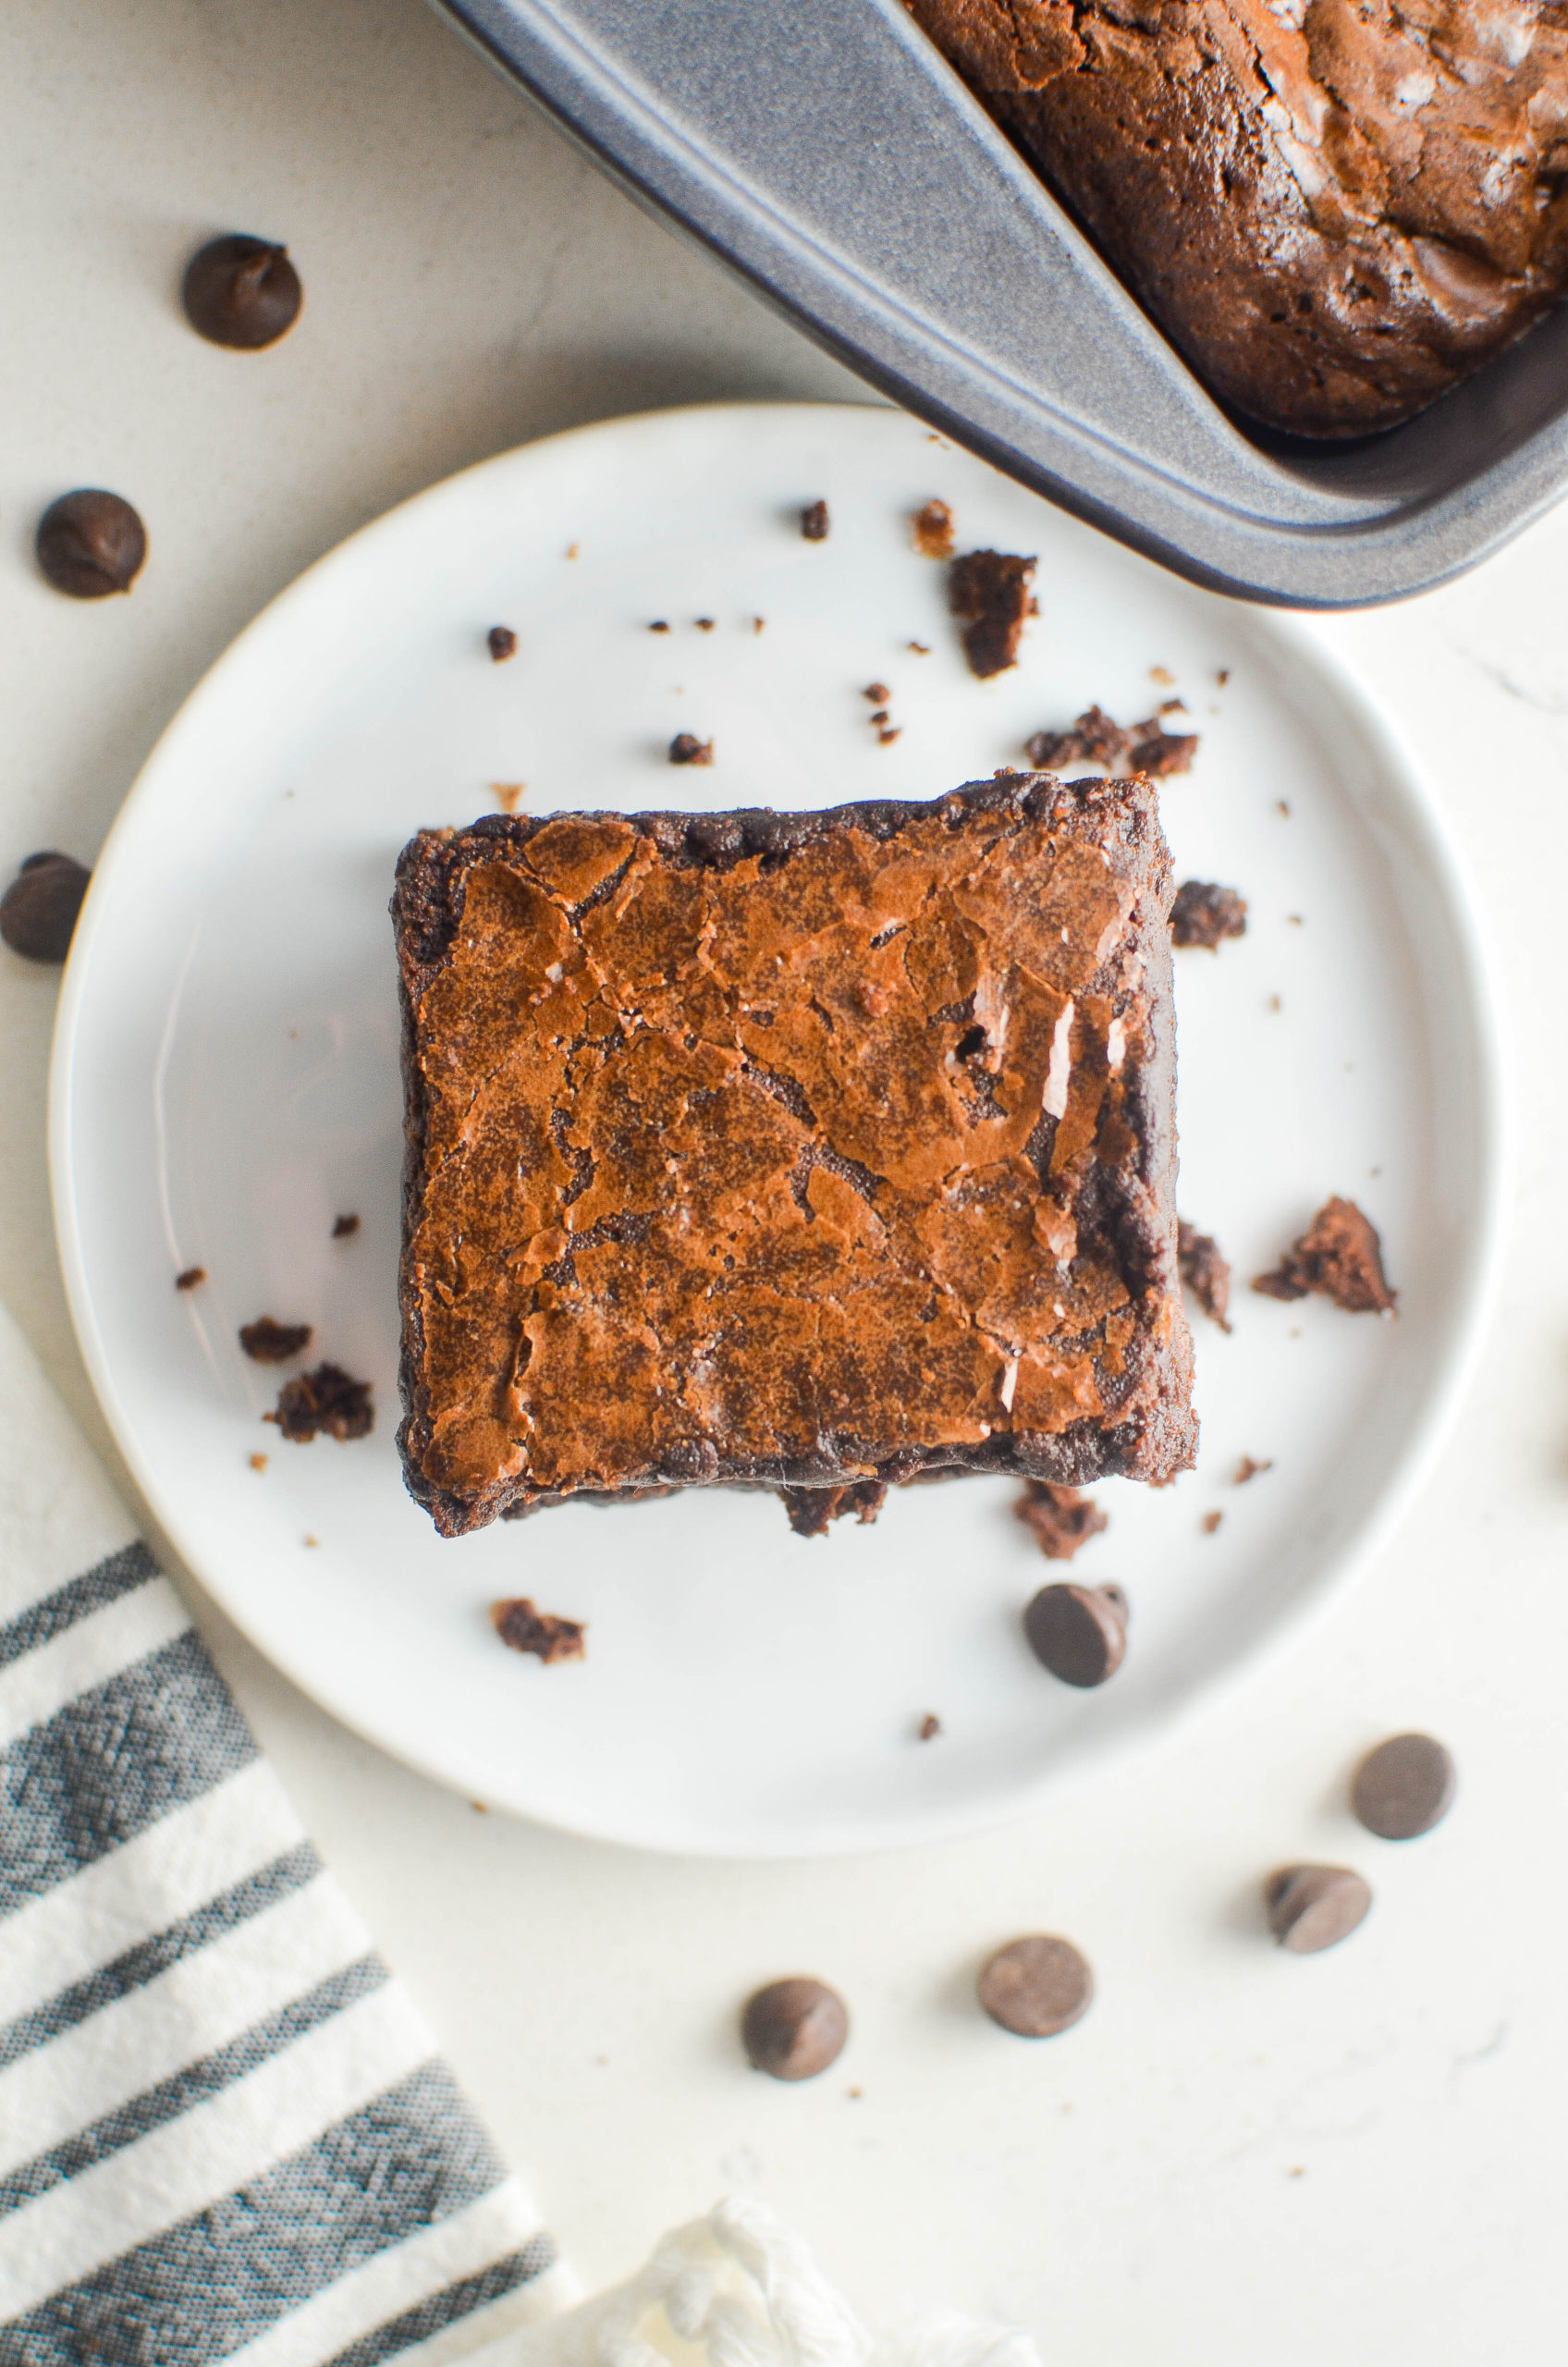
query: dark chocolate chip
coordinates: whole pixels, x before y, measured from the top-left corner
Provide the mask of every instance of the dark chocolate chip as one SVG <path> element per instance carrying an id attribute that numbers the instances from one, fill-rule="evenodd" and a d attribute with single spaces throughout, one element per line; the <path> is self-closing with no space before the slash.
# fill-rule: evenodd
<path id="1" fill-rule="evenodd" d="M 998 1949 L 982 1968 L 977 1985 L 979 2001 L 986 2014 L 1002 2028 L 1017 2035 L 1037 2038 L 1054 2035 L 1071 2027 L 1086 2012 L 1095 1993 L 1092 1970 L 1079 1950 L 1065 1939 L 1051 1935 L 1031 1935 L 1019 1938 Z"/>
<path id="2" fill-rule="evenodd" d="M 1282 1946 L 1293 1953 L 1316 1953 L 1341 1942 L 1362 1922 L 1371 1905 L 1371 1889 L 1360 1874 L 1349 1869 L 1319 1865 L 1297 1865 L 1278 1870 L 1264 1883 L 1264 1900 L 1270 1930 Z"/>
<path id="3" fill-rule="evenodd" d="M 267 1314 L 239 1328 L 239 1338 L 245 1354 L 254 1361 L 269 1364 L 283 1363 L 302 1353 L 312 1336 L 311 1326 L 280 1324 Z"/>
<path id="4" fill-rule="evenodd" d="M 187 267 L 182 288 L 183 306 L 193 327 L 207 340 L 232 350 L 258 350 L 277 341 L 292 325 L 300 309 L 303 294 L 298 275 L 283 245 L 251 236 L 228 234 L 200 248 Z"/>
<path id="5" fill-rule="evenodd" d="M 491 1618 L 502 1641 L 514 1650 L 537 1657 L 546 1664 L 585 1657 L 584 1625 L 538 1611 L 529 1598 L 520 1598 L 496 1601 L 491 1608 Z"/>
<path id="6" fill-rule="evenodd" d="M 804 539 L 820 542 L 827 537 L 829 531 L 829 515 L 826 499 L 817 499 L 805 507 L 801 513 L 801 533 Z"/>
<path id="7" fill-rule="evenodd" d="M 1352 1803 L 1357 1818 L 1368 1831 L 1392 1841 L 1426 1834 L 1442 1820 L 1452 1802 L 1456 1785 L 1454 1761 L 1446 1748 L 1429 1735 L 1407 1732 L 1389 1738 L 1367 1754 L 1356 1771 L 1352 1786 Z"/>
<path id="8" fill-rule="evenodd" d="M 849 2033 L 849 2014 L 839 1994 L 819 1980 L 799 1975 L 776 1981 L 756 1992 L 746 2004 L 741 2021 L 742 2042 L 751 2066 L 778 2079 L 795 2081 L 815 2077 L 831 2066 L 841 2053 Z"/>
<path id="9" fill-rule="evenodd" d="M 1127 1613 L 1125 1600 L 1119 1588 L 1057 1583 L 1042 1588 L 1031 1600 L 1023 1614 L 1024 1634 L 1035 1655 L 1048 1671 L 1065 1683 L 1083 1688 L 1096 1686 L 1114 1674 L 1124 1657 Z"/>
<path id="10" fill-rule="evenodd" d="M 147 546 L 144 527 L 136 510 L 118 495 L 102 489 L 81 488 L 60 497 L 45 510 L 37 529 L 35 547 L 40 568 L 51 585 L 72 597 L 92 599 L 128 591 L 143 564 Z"/>
<path id="11" fill-rule="evenodd" d="M 332 1239 L 343 1239 L 353 1236 L 360 1230 L 361 1219 L 357 1213 L 344 1213 L 337 1216 L 332 1230 Z"/>
<path id="12" fill-rule="evenodd" d="M 16 952 L 37 963 L 64 963 L 91 875 L 85 867 L 62 852 L 41 852 L 29 856 L 0 901 L 0 938 Z"/>
<path id="13" fill-rule="evenodd" d="M 670 742 L 668 753 L 668 760 L 671 764 L 711 765 L 713 761 L 713 742 L 701 741 L 693 733 L 683 731 L 676 735 Z"/>
<path id="14" fill-rule="evenodd" d="M 512 657 L 517 653 L 518 636 L 511 628 L 497 624 L 490 629 L 486 637 L 490 656 L 495 662 L 502 662 Z"/>

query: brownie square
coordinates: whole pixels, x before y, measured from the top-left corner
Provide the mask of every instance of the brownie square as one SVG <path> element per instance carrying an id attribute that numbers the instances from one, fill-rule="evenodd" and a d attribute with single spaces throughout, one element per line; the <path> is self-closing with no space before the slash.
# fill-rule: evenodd
<path id="1" fill-rule="evenodd" d="M 1178 1281 L 1169 857 L 1148 779 L 1074 782 L 1027 773 L 970 785 L 929 803 L 875 803 L 805 814 L 490 816 L 456 833 L 422 832 L 401 854 L 393 905 L 403 1001 L 406 1113 L 400 1443 L 409 1488 L 447 1536 L 563 1498 L 707 1484 L 829 1488 L 944 1470 L 1012 1472 L 1074 1485 L 1113 1473 L 1160 1482 L 1192 1463 L 1191 1353 Z"/>

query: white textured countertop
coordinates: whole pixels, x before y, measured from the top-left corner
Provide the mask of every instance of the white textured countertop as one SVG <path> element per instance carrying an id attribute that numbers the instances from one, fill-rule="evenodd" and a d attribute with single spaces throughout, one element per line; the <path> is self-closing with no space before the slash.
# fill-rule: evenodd
<path id="1" fill-rule="evenodd" d="M 740 2185 L 772 2201 L 867 2312 L 949 2302 L 1028 2322 L 1049 2367 L 1472 2366 L 1554 2356 L 1563 2318 L 1562 2096 L 1568 2075 L 1563 1671 L 1568 1662 L 1568 1073 L 1559 1013 L 1568 834 L 1568 509 L 1453 588 L 1394 611 L 1324 623 L 1399 717 L 1435 779 L 1489 910 L 1510 1015 L 1522 1124 L 1503 1297 L 1467 1408 L 1424 1502 L 1353 1600 L 1164 1752 L 1004 1833 L 893 1858 L 803 1867 L 713 1865 L 619 1854 L 473 1811 L 346 1735 L 201 1607 L 223 1663 L 311 1823 L 589 2281 L 624 2270 L 663 2227 Z M 91 858 L 154 736 L 237 629 L 306 563 L 392 502 L 484 454 L 575 422 L 704 396 L 854 397 L 856 383 L 612 190 L 412 0 L 57 0 L 0 19 L 0 157 L 6 286 L 0 363 L 0 876 L 39 846 Z M 73 1343 L 55 1266 L 44 1165 L 45 1073 L 55 977 L 0 954 L 0 1289 L 113 1465 Z M 178 311 L 178 273 L 195 243 L 227 228 L 287 238 L 308 291 L 301 325 L 274 353 L 234 357 L 195 340 Z M 47 590 L 29 556 L 37 513 L 58 491 L 87 482 L 122 490 L 147 518 L 153 556 L 132 600 L 79 606 Z M 1020 1929 L 1068 1932 L 1095 1961 L 1100 1997 L 1078 2030 L 1038 2049 L 1003 2040 L 971 2004 L 977 1958 Z M 761 1978 L 809 1968 L 842 1987 L 856 2020 L 851 2054 L 822 2081 L 790 2090 L 745 2073 L 733 2037 L 737 2004 Z M 1460 1803 L 1439 1833 L 1402 1847 L 1363 1836 L 1341 1807 L 1346 1768 L 1369 1740 L 1414 1723 L 1443 1735 L 1460 1759 Z M 1351 1858 L 1371 1875 L 1378 1904 L 1354 1941 L 1320 1959 L 1286 1958 L 1257 1932 L 1257 1876 L 1292 1857 Z"/>

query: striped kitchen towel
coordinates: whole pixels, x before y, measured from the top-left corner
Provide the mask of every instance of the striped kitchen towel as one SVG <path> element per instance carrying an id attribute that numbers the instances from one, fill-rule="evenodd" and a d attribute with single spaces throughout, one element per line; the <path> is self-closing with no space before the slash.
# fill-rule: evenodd
<path id="1" fill-rule="evenodd" d="M 507 2172 L 414 2009 L 312 1846 L 186 1615 L 8 1317 L 0 1308 L 0 2367 L 199 2367 L 222 2360 L 263 2367 L 371 2367 L 391 2360 L 434 2367 L 570 2302 L 577 2293 L 527 2195 Z"/>

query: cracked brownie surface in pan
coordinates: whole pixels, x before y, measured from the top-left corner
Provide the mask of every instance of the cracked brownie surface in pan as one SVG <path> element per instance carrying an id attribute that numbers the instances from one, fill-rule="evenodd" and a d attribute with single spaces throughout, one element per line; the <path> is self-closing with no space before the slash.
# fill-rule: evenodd
<path id="1" fill-rule="evenodd" d="M 1027 773 L 972 785 L 929 803 L 870 803 L 806 814 L 491 816 L 457 833 L 421 833 L 402 852 L 393 905 L 403 999 L 407 1141 L 402 1269 L 402 1450 L 409 1488 L 448 1536 L 558 1500 L 704 1484 L 830 1488 L 942 1469 L 1017 1472 L 1074 1484 L 1113 1472 L 1159 1482 L 1191 1463 L 1195 1433 L 1177 1261 L 1169 859 L 1147 778 L 1071 783 Z"/>

